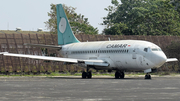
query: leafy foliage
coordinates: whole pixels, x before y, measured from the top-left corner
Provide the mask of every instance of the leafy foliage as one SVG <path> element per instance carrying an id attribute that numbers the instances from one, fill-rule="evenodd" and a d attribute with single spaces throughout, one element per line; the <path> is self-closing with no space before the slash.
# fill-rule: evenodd
<path id="1" fill-rule="evenodd" d="M 79 15 L 76 13 L 75 12 L 76 8 L 72 7 L 69 7 L 65 5 L 63 5 L 65 12 L 72 28 L 72 31 L 76 34 L 82 33 L 87 34 L 98 34 L 98 30 L 99 29 L 95 28 L 89 24 L 88 19 L 89 18 L 84 18 L 84 15 L 79 14 Z M 45 22 L 47 29 L 50 29 L 50 32 L 54 34 L 58 33 L 57 32 L 57 25 L 56 10 L 56 6 L 55 4 L 51 4 L 51 10 L 52 11 L 48 12 L 48 16 L 51 18 L 49 20 Z"/>
<path id="2" fill-rule="evenodd" d="M 51 10 L 52 11 L 48 12 L 48 16 L 51 18 L 47 20 L 49 21 L 44 22 L 46 25 L 47 29 L 49 29 L 52 34 L 56 34 L 57 32 L 57 24 L 56 11 L 56 5 L 52 4 L 51 5 Z"/>
<path id="3" fill-rule="evenodd" d="M 171 0 L 170 3 L 171 4 L 173 5 L 175 10 L 177 10 L 180 14 L 180 1 L 178 0 Z"/>
<path id="4" fill-rule="evenodd" d="M 174 7 L 170 1 L 171 0 L 121 0 L 122 5 L 116 0 L 112 0 L 112 2 L 113 6 L 109 6 L 108 8 L 104 9 L 109 12 L 107 17 L 104 17 L 103 25 L 107 25 L 107 28 L 104 29 L 104 33 L 107 35 L 109 34 L 113 35 L 115 34 L 119 35 L 123 34 L 128 35 L 126 34 L 135 35 L 179 35 L 180 33 L 180 24 L 179 15 L 178 11 L 174 9 Z M 124 25 L 120 27 L 117 27 L 117 24 L 121 24 L 120 23 Z M 112 31 L 113 29 L 114 31 L 114 32 Z M 115 33 L 118 32 L 120 33 Z"/>
<path id="5" fill-rule="evenodd" d="M 104 33 L 111 33 L 111 35 L 123 35 L 121 34 L 128 32 L 128 28 L 126 24 L 122 23 L 115 23 L 114 26 L 113 26 L 108 29 L 106 29 L 108 28 L 104 29 Z M 127 33 L 127 34 L 128 34 L 129 33 Z"/>

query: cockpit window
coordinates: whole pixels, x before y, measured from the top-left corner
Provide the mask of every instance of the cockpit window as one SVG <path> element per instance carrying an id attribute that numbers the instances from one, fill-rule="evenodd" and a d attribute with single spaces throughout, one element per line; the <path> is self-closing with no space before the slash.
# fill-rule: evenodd
<path id="1" fill-rule="evenodd" d="M 158 49 L 156 48 L 152 48 L 152 51 L 158 51 Z"/>
<path id="2" fill-rule="evenodd" d="M 144 51 L 147 52 L 148 52 L 148 48 L 144 48 Z"/>
<path id="3" fill-rule="evenodd" d="M 161 51 L 162 51 L 160 47 L 158 50 Z"/>

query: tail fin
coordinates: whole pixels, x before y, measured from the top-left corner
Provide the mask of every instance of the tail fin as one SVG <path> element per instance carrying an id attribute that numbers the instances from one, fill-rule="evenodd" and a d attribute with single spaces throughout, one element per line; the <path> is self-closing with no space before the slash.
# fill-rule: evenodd
<path id="1" fill-rule="evenodd" d="M 62 4 L 58 4 L 56 7 L 57 13 L 57 23 L 58 37 L 58 45 L 64 45 L 72 43 L 76 43 L 80 42 L 74 35 L 72 31 L 66 15 L 64 10 Z"/>

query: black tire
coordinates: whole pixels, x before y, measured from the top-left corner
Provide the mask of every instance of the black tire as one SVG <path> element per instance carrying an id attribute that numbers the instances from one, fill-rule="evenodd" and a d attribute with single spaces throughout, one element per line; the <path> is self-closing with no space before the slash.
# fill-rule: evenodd
<path id="1" fill-rule="evenodd" d="M 120 75 L 120 73 L 116 71 L 115 74 L 115 79 L 119 79 Z"/>
<path id="2" fill-rule="evenodd" d="M 121 72 L 120 75 L 120 79 L 124 79 L 125 75 L 124 72 Z"/>
<path id="3" fill-rule="evenodd" d="M 82 72 L 82 78 L 85 79 L 87 75 L 87 73 L 86 72 Z"/>
<path id="4" fill-rule="evenodd" d="M 92 78 L 92 73 L 90 72 L 87 73 L 87 78 Z"/>
<path id="5" fill-rule="evenodd" d="M 149 75 L 149 79 L 151 79 L 151 75 Z"/>
<path id="6" fill-rule="evenodd" d="M 148 75 L 145 75 L 145 79 L 148 79 Z"/>
<path id="7" fill-rule="evenodd" d="M 151 79 L 151 75 L 145 75 L 145 79 Z"/>

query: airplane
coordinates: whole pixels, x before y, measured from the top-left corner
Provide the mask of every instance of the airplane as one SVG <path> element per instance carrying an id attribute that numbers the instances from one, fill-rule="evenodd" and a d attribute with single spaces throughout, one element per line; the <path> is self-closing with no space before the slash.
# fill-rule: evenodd
<path id="1" fill-rule="evenodd" d="M 57 57 L 39 56 L 35 55 L 19 54 L 4 52 L 0 52 L 5 56 L 24 57 L 26 58 L 39 59 L 64 62 L 64 64 L 74 64 L 82 67 L 83 68 L 87 68 L 85 69 L 87 70 L 82 72 L 82 78 L 92 78 L 92 74 L 90 70 L 91 68 L 97 70 L 116 70 L 115 74 L 115 78 L 118 79 L 122 79 L 125 77 L 125 73 L 123 73 L 127 70 L 135 71 L 139 70 L 144 71 L 145 75 L 145 79 L 151 79 L 151 75 L 149 74 L 153 71 L 151 70 L 161 67 L 165 62 L 179 61 L 175 58 L 167 58 L 165 54 L 161 49 L 160 47 L 155 44 L 151 42 L 140 40 L 126 40 L 108 41 L 104 41 L 84 42 L 80 42 L 74 35 L 71 28 L 64 10 L 62 4 L 58 4 L 57 6 L 56 4 L 57 14 L 57 19 L 58 41 L 58 46 L 51 45 L 33 44 L 23 44 L 28 46 L 37 47 L 41 47 L 55 49 L 59 50 L 60 54 L 64 57 Z"/>

